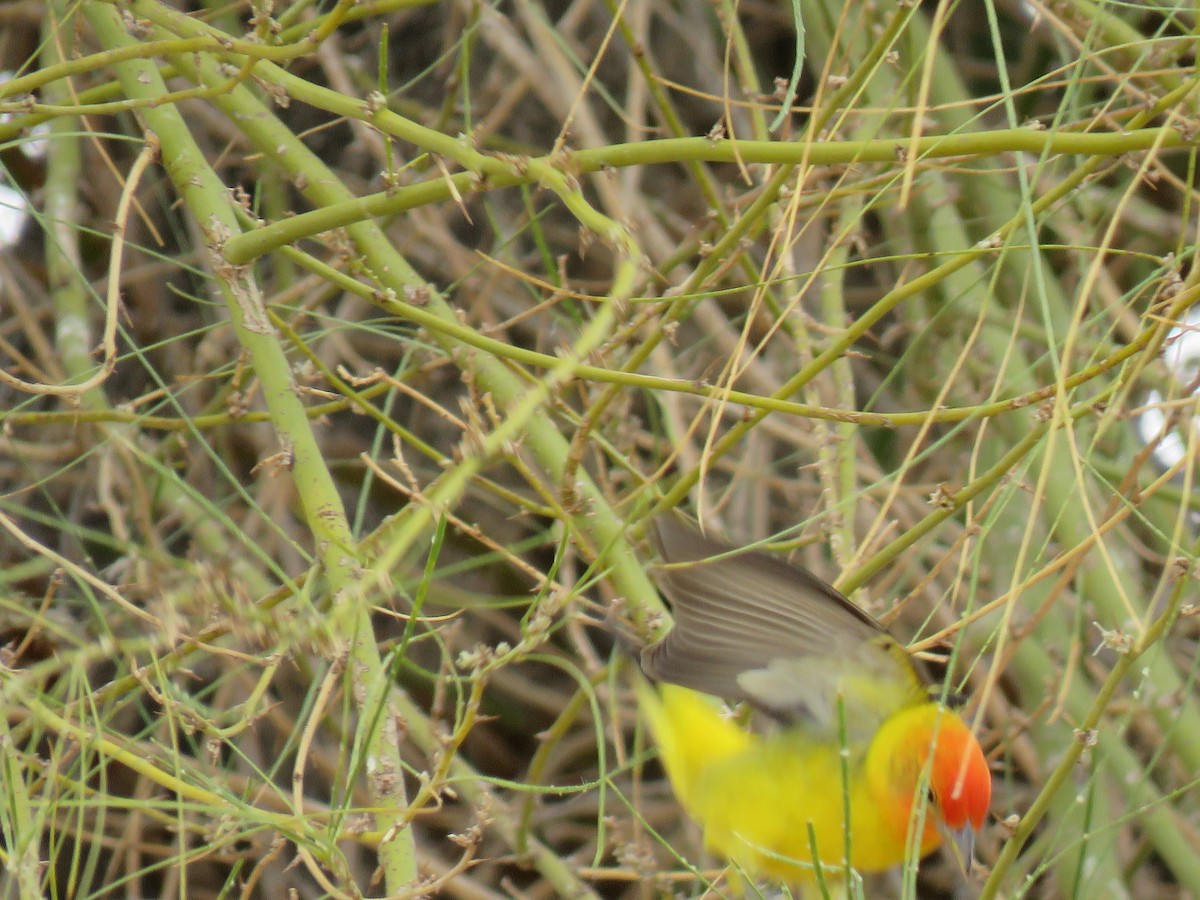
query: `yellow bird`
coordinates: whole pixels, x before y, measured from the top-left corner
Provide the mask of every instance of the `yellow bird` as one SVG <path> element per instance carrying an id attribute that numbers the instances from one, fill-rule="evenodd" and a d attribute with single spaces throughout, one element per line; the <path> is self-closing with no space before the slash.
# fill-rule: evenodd
<path id="1" fill-rule="evenodd" d="M 959 715 L 934 699 L 915 662 L 881 625 L 821 579 L 772 555 L 722 546 L 666 515 L 655 524 L 663 563 L 659 581 L 672 606 L 676 624 L 661 640 L 641 651 L 642 669 L 660 684 L 657 691 L 642 681 L 638 698 L 681 806 L 703 827 L 707 848 L 742 866 L 751 877 L 770 877 L 812 893 L 816 883 L 815 858 L 826 880 L 839 881 L 848 864 L 860 872 L 882 871 L 935 850 L 947 836 L 969 867 L 976 831 L 983 826 L 991 799 L 991 776 L 979 742 Z M 768 728 L 753 728 L 730 715 L 716 698 L 745 703 L 766 717 Z"/>

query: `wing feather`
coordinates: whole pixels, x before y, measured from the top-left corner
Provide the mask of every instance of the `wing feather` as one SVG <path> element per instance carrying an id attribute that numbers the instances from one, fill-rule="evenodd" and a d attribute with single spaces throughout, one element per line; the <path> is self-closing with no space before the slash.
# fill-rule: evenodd
<path id="1" fill-rule="evenodd" d="M 732 700 L 745 700 L 786 722 L 805 722 L 822 733 L 835 728 L 839 695 L 870 730 L 895 710 L 929 698 L 911 659 L 880 624 L 824 581 L 809 572 L 763 552 L 734 548 L 700 535 L 673 516 L 664 516 L 655 522 L 655 539 L 665 564 L 659 571 L 659 583 L 672 605 L 675 624 L 665 637 L 642 651 L 642 668 L 652 677 Z"/>

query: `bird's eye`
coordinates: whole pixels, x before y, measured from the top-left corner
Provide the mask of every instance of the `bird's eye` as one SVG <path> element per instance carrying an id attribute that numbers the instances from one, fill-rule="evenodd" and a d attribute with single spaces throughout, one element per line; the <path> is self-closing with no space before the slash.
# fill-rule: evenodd
<path id="1" fill-rule="evenodd" d="M 956 691 L 950 691 L 945 694 L 944 699 L 945 704 L 949 709 L 956 710 L 962 710 L 966 705 L 969 698 L 965 693 Z"/>

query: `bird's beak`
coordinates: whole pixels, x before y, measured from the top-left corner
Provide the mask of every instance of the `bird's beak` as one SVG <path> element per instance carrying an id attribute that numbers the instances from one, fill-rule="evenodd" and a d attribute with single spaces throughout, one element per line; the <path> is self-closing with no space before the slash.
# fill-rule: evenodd
<path id="1" fill-rule="evenodd" d="M 961 869 L 965 874 L 969 875 L 972 867 L 975 841 L 975 830 L 969 823 L 958 829 L 951 828 L 939 819 L 938 826 L 943 838 L 943 843 L 955 857 Z"/>

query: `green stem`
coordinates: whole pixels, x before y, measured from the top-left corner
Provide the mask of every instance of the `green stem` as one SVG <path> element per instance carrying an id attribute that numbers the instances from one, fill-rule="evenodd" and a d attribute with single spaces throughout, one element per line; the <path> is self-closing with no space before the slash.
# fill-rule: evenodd
<path id="1" fill-rule="evenodd" d="M 228 266 L 219 257 L 224 241 L 240 230 L 237 213 L 228 198 L 228 190 L 211 169 L 178 109 L 170 105 L 143 110 L 144 122 L 162 143 L 164 166 L 209 245 L 215 271 L 239 343 L 245 348 L 262 386 L 263 395 L 279 442 L 282 465 L 289 470 L 334 600 L 328 627 L 334 646 L 348 651 L 353 685 L 378 684 L 387 678 L 373 636 L 368 607 L 360 588 L 360 571 L 354 542 L 339 495 L 294 384 L 290 366 L 280 341 L 266 315 L 258 284 L 249 268 Z M 385 832 L 398 821 L 406 803 L 395 721 L 393 715 L 365 716 L 375 724 L 363 738 L 364 756 L 371 761 L 369 784 L 377 824 Z M 393 894 L 417 879 L 416 854 L 411 830 L 406 829 L 378 849 L 386 885 Z M 130 59 L 115 66 L 128 97 L 150 99 L 167 93 L 156 66 L 144 60 Z M 84 5 L 86 16 L 103 45 L 117 49 L 134 43 L 114 6 L 93 2 Z M 219 75 L 216 83 L 226 83 L 225 75 Z M 245 91 L 239 84 L 230 93 Z"/>

